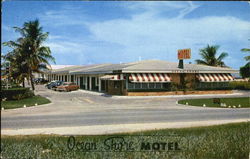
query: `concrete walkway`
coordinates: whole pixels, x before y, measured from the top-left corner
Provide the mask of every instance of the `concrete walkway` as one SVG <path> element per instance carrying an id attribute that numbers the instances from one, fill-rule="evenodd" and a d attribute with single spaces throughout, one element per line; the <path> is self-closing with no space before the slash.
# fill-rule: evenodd
<path id="1" fill-rule="evenodd" d="M 186 98 L 201 97 L 199 98 L 206 97 L 215 97 L 213 96 L 223 97 L 226 95 L 224 94 L 208 94 L 186 95 L 173 95 L 157 96 L 126 96 L 112 95 L 108 95 L 104 93 L 100 92 L 91 91 L 87 90 L 78 90 L 78 91 L 86 94 L 98 96 L 102 96 L 111 98 L 116 99 L 143 99 L 160 98 Z M 228 97 L 240 96 L 245 94 L 247 92 L 239 92 L 235 91 L 231 94 L 227 94 Z"/>
<path id="2" fill-rule="evenodd" d="M 153 130 L 171 128 L 184 128 L 191 127 L 206 126 L 223 124 L 232 123 L 245 122 L 249 122 L 250 120 L 248 119 L 238 119 L 234 120 L 213 120 L 203 121 L 181 122 L 170 122 L 158 123 L 136 124 L 127 124 L 105 125 L 83 126 L 66 127 L 46 128 L 41 128 L 19 129 L 5 129 L 1 130 L 1 134 L 4 135 L 26 135 L 43 134 L 47 134 L 68 135 L 97 135 L 110 134 L 117 133 L 132 132 L 149 130 Z"/>

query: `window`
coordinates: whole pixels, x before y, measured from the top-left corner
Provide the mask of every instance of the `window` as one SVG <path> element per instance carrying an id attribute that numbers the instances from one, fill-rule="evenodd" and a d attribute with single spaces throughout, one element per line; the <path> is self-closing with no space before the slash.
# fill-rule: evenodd
<path id="1" fill-rule="evenodd" d="M 157 89 L 161 89 L 161 87 L 162 83 L 155 83 L 155 88 Z"/>
<path id="2" fill-rule="evenodd" d="M 141 83 L 135 83 L 135 89 L 140 89 L 141 87 Z"/>
<path id="3" fill-rule="evenodd" d="M 149 87 L 150 89 L 154 89 L 155 87 L 155 83 L 149 83 Z"/>
<path id="4" fill-rule="evenodd" d="M 142 83 L 142 89 L 148 89 L 148 83 Z"/>
<path id="5" fill-rule="evenodd" d="M 134 83 L 128 83 L 128 89 L 134 89 Z"/>

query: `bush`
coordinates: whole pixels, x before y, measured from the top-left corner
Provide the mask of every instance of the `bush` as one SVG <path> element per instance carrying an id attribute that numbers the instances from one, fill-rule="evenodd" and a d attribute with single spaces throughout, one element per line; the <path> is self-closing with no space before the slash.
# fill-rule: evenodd
<path id="1" fill-rule="evenodd" d="M 14 82 L 8 82 L 9 89 L 10 88 L 19 88 L 22 87 L 18 84 Z M 3 80 L 1 80 L 1 83 L 2 89 L 5 89 L 7 85 L 7 81 Z"/>
<path id="2" fill-rule="evenodd" d="M 2 99 L 6 98 L 8 100 L 19 100 L 25 98 L 31 97 L 34 96 L 33 90 L 32 92 L 29 88 L 10 88 L 8 89 L 4 89 L 1 91 Z"/>
<path id="3" fill-rule="evenodd" d="M 250 82 L 246 81 L 232 81 L 234 82 L 230 82 L 229 84 L 232 89 L 248 90 L 250 90 Z"/>
<path id="4" fill-rule="evenodd" d="M 250 62 L 248 62 L 245 66 L 241 67 L 240 68 L 240 73 L 243 78 L 245 78 L 250 77 Z"/>
<path id="5" fill-rule="evenodd" d="M 171 91 L 169 89 L 129 89 L 128 92 L 162 92 Z"/>

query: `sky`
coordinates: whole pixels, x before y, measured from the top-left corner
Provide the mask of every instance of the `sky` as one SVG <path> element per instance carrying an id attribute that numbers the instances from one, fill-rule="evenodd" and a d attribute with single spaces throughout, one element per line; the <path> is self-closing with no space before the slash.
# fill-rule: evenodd
<path id="1" fill-rule="evenodd" d="M 250 4 L 247 2 L 229 2 L 223 1 L 219 2 L 199 1 L 190 2 L 178 1 L 160 1 L 156 2 L 150 1 L 109 1 L 107 2 L 101 1 L 28 1 L 24 2 L 18 1 L 4 1 L 2 5 L 2 41 L 16 40 L 20 35 L 11 27 L 22 27 L 23 23 L 29 21 L 37 19 L 39 20 L 44 32 L 49 32 L 49 37 L 43 45 L 50 47 L 52 54 L 56 59 L 56 64 L 61 65 L 81 65 L 107 63 L 121 63 L 138 61 L 139 59 L 144 60 L 154 59 L 178 62 L 177 55 L 177 49 L 191 48 L 191 59 L 184 60 L 185 63 L 195 63 L 195 59 L 200 59 L 199 50 L 209 45 L 220 45 L 218 53 L 226 52 L 230 55 L 223 61 L 231 68 L 238 69 L 247 62 L 243 59 L 247 54 L 240 51 L 243 48 L 249 48 L 250 42 Z M 2 47 L 2 54 L 8 52 L 11 48 Z"/>

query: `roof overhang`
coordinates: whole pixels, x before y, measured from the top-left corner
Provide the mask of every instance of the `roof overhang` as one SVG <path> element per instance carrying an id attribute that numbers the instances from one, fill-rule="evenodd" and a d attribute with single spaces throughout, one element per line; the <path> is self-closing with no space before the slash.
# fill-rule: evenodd
<path id="1" fill-rule="evenodd" d="M 80 74 L 104 74 L 113 73 L 113 71 L 101 71 L 99 72 L 70 72 L 68 73 L 72 75 L 73 74 L 79 75 Z"/>
<path id="2" fill-rule="evenodd" d="M 240 71 L 236 70 L 123 70 L 122 73 L 237 73 Z"/>

